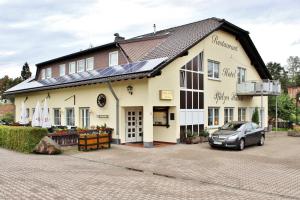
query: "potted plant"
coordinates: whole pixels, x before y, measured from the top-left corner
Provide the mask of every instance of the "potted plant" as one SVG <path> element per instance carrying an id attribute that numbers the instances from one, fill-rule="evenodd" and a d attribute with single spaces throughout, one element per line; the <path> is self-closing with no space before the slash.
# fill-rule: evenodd
<path id="1" fill-rule="evenodd" d="M 204 142 L 208 142 L 209 131 L 208 133 L 207 129 L 205 129 L 201 131 L 200 132 L 199 134 L 201 143 Z"/>
<path id="2" fill-rule="evenodd" d="M 198 133 L 196 132 L 192 132 L 191 130 L 187 130 L 186 137 L 186 144 L 196 144 L 200 142 L 200 137 Z"/>

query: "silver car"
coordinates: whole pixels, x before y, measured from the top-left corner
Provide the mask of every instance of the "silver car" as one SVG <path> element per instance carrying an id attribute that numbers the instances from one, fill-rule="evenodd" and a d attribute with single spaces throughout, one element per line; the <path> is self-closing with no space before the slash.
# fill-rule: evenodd
<path id="1" fill-rule="evenodd" d="M 229 122 L 223 126 L 213 133 L 211 135 L 209 138 L 209 143 L 211 147 L 222 147 L 235 148 L 240 150 L 244 150 L 245 146 L 253 145 L 257 145 L 261 146 L 264 145 L 265 139 L 265 133 L 263 128 L 259 127 L 256 123 L 250 122 Z"/>

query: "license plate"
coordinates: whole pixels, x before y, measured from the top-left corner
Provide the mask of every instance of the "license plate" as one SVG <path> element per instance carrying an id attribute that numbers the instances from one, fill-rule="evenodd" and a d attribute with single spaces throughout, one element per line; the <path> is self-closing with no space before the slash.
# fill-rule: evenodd
<path id="1" fill-rule="evenodd" d="M 214 144 L 221 145 L 222 143 L 223 142 L 214 141 Z"/>

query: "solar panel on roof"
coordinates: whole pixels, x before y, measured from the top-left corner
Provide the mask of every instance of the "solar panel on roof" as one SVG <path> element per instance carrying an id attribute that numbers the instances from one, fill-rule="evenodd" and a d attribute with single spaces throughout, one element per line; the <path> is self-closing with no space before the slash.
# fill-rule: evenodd
<path id="1" fill-rule="evenodd" d="M 79 82 L 83 80 L 88 81 L 88 80 L 97 79 L 122 75 L 124 76 L 127 75 L 126 78 L 131 77 L 128 75 L 140 72 L 146 72 L 150 71 L 168 58 L 157 58 L 159 59 L 154 59 L 121 65 L 104 68 L 93 70 L 86 72 L 76 73 L 55 78 L 46 79 L 37 81 L 34 80 L 34 78 L 25 81 L 8 90 L 8 92 L 14 93 L 12 92 L 16 91 L 29 89 L 33 89 L 41 87 L 48 86 L 59 85 L 68 83 Z"/>

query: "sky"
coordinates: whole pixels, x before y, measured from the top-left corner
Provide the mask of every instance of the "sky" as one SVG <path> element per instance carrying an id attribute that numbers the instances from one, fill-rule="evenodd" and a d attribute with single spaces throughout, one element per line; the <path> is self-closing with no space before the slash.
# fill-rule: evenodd
<path id="1" fill-rule="evenodd" d="M 156 24 L 157 30 L 201 20 L 212 17 L 223 18 L 250 32 L 251 37 L 265 63 L 272 61 L 286 65 L 286 61 L 289 56 L 300 56 L 300 0 L 216 0 L 98 0 L 0 0 L 0 77 L 7 75 L 14 77 L 20 76 L 20 72 L 24 63 L 28 62 L 33 73 L 35 73 L 35 64 L 85 49 L 90 47 L 112 42 L 114 38 L 113 34 L 117 33 L 126 38 L 132 37 L 153 31 L 153 24 Z"/>

